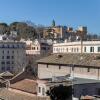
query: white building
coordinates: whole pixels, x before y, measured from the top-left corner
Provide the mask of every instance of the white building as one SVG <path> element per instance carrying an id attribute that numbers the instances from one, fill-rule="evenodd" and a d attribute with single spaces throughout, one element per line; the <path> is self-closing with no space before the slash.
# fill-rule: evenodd
<path id="1" fill-rule="evenodd" d="M 71 42 L 57 43 L 53 44 L 53 53 L 100 53 L 100 41 L 77 41 L 75 42 Z"/>
<path id="2" fill-rule="evenodd" d="M 26 40 L 28 41 L 25 41 L 26 45 L 26 53 L 27 55 L 31 55 L 40 54 L 40 47 L 39 49 L 40 45 L 38 41 L 36 41 L 34 42 L 30 40 Z"/>
<path id="3" fill-rule="evenodd" d="M 16 41 L 14 41 L 8 40 L 10 41 L 6 40 L 2 40 L 1 42 L 0 40 L 0 72 L 6 71 L 17 72 L 23 69 L 23 67 L 27 66 L 26 65 L 26 56 L 25 47 L 25 43 Z"/>
<path id="4" fill-rule="evenodd" d="M 32 41 L 30 40 L 24 41 L 26 44 L 26 54 L 28 55 L 32 55 L 45 54 L 52 52 L 52 45 L 44 41 L 45 42 L 41 41 L 40 41 L 36 39 L 37 40 Z"/>

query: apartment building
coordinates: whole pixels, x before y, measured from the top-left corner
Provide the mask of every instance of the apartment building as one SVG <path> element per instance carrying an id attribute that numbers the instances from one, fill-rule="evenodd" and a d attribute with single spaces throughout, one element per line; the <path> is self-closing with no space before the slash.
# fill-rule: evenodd
<path id="1" fill-rule="evenodd" d="M 23 69 L 26 65 L 26 56 L 25 47 L 25 43 L 16 41 L 8 40 L 1 40 L 0 43 L 0 72 L 7 71 L 13 72 L 17 72 Z"/>
<path id="2" fill-rule="evenodd" d="M 64 43 L 54 43 L 53 46 L 53 53 L 100 53 L 100 41 L 83 41 L 69 42 L 65 41 Z"/>

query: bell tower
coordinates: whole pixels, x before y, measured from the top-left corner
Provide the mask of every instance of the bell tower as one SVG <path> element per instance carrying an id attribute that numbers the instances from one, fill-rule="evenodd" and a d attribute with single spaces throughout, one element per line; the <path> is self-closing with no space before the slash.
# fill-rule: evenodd
<path id="1" fill-rule="evenodd" d="M 55 27 L 55 20 L 53 20 L 52 23 L 52 27 Z"/>

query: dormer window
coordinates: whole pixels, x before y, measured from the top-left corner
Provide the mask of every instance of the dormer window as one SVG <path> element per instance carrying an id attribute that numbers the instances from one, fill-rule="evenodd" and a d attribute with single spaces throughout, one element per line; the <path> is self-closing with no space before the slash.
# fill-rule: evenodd
<path id="1" fill-rule="evenodd" d="M 62 58 L 63 56 L 59 54 L 60 55 L 57 55 L 58 58 Z"/>

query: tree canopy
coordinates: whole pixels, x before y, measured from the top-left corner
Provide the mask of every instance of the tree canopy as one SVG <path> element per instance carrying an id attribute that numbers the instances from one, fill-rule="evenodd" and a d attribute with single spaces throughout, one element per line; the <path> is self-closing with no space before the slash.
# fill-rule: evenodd
<path id="1" fill-rule="evenodd" d="M 0 34 L 8 34 L 12 31 L 16 31 L 19 38 L 23 38 L 26 39 L 31 38 L 29 39 L 34 39 L 40 36 L 41 37 L 42 37 L 43 31 L 43 26 L 41 25 L 42 26 L 38 25 L 32 24 L 31 25 L 26 22 L 15 22 L 11 23 L 10 25 L 8 25 L 5 23 L 0 23 Z"/>
<path id="2" fill-rule="evenodd" d="M 51 91 L 47 91 L 47 95 L 49 95 L 51 99 L 52 100 L 72 100 L 72 86 L 67 86 L 59 85 L 61 86 L 54 87 L 49 90 Z"/>

